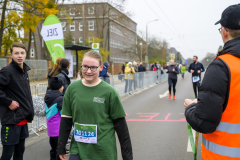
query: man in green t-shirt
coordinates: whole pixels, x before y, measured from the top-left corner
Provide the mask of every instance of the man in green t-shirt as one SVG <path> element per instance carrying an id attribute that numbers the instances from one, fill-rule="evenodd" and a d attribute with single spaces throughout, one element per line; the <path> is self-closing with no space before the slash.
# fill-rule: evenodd
<path id="1" fill-rule="evenodd" d="M 110 85 L 98 78 L 101 62 L 98 57 L 100 56 L 98 52 L 90 51 L 85 54 L 82 63 L 82 71 L 84 79 L 73 82 L 68 88 L 65 93 L 63 101 L 59 138 L 58 151 L 61 159 L 66 160 L 65 152 L 65 147 L 69 133 L 70 133 L 72 125 L 74 126 L 74 135 L 72 138 L 70 149 L 70 160 L 117 160 L 117 152 L 115 132 L 116 131 L 120 142 L 123 160 L 132 160 L 132 148 L 128 129 L 125 117 L 126 115 L 123 108 L 120 97 L 116 90 Z"/>

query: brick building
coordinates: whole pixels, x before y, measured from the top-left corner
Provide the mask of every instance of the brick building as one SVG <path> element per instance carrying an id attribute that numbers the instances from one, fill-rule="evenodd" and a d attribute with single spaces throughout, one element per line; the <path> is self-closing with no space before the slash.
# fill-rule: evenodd
<path id="1" fill-rule="evenodd" d="M 63 5 L 60 11 L 58 16 L 62 24 L 64 35 L 71 34 L 72 36 L 72 44 L 79 44 L 84 45 L 91 46 L 91 43 L 96 43 L 96 39 L 102 39 L 101 47 L 106 49 L 106 50 L 110 51 L 110 56 L 107 58 L 111 65 L 110 70 L 111 73 L 115 74 L 120 72 L 122 64 L 129 61 L 134 61 L 137 56 L 137 50 L 136 46 L 137 42 L 137 36 L 136 32 L 137 28 L 137 24 L 131 19 L 108 3 L 84 3 L 80 4 L 67 4 Z M 38 59 L 43 59 L 46 51 L 44 44 L 41 37 L 39 35 L 38 28 L 34 35 L 35 38 L 32 37 L 30 51 L 31 58 Z M 41 32 L 41 23 L 38 27 Z M 24 35 L 27 37 L 29 35 Z M 25 45 L 28 47 L 28 44 Z"/>

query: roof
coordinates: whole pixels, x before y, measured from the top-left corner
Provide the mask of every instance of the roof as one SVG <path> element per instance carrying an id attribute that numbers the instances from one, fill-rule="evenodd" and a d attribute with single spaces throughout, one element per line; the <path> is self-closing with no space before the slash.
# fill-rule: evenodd
<path id="1" fill-rule="evenodd" d="M 65 45 L 65 49 L 74 50 L 88 50 L 93 49 L 91 47 L 80 45 Z"/>
<path id="2" fill-rule="evenodd" d="M 178 52 L 174 47 L 170 47 L 172 48 L 168 49 L 168 53 L 173 53 L 177 54 Z"/>

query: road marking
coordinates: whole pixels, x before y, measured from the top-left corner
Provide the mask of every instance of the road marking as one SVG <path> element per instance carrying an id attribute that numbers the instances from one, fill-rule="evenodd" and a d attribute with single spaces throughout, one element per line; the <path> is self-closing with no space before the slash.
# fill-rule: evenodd
<path id="1" fill-rule="evenodd" d="M 164 97 L 168 96 L 169 92 L 168 89 L 164 94 L 160 95 L 162 94 L 159 95 L 160 98 L 164 98 Z"/>
<path id="2" fill-rule="evenodd" d="M 160 113 L 137 113 L 138 116 L 139 114 L 139 118 L 137 119 L 127 119 L 127 121 L 142 121 L 157 122 L 186 122 L 186 118 L 182 118 L 177 120 L 173 120 L 169 119 L 170 115 L 172 115 L 172 113 L 168 113 L 164 120 L 162 119 L 163 120 L 156 119 L 159 114 L 160 116 Z M 184 115 L 183 113 L 179 113 L 178 115 Z M 127 115 L 129 115 L 128 112 Z"/>
<path id="3" fill-rule="evenodd" d="M 187 152 L 193 152 L 192 149 L 190 142 L 190 139 L 188 137 L 188 141 Z M 192 129 L 193 136 L 194 142 L 195 145 L 196 134 L 196 131 Z"/>

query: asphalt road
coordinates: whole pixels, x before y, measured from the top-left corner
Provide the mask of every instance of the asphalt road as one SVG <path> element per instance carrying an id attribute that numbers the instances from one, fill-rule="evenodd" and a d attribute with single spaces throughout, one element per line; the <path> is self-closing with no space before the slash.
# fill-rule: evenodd
<path id="1" fill-rule="evenodd" d="M 183 103 L 185 98 L 194 98 L 194 95 L 191 80 L 191 75 L 186 73 L 184 81 L 179 75 L 177 86 L 176 100 L 169 100 L 167 96 L 163 98 L 158 97 L 160 94 L 164 94 L 168 89 L 168 83 L 164 82 L 139 93 L 133 95 L 123 101 L 124 108 L 127 115 L 126 117 L 132 142 L 134 160 L 193 160 L 193 154 L 187 152 L 188 137 L 187 128 L 187 124 L 185 120 Z M 45 132 L 41 133 L 41 138 L 35 136 L 35 142 L 29 143 L 25 150 L 24 160 L 48 160 L 50 147 L 48 142 L 48 138 Z M 201 160 L 201 143 L 200 143 L 198 148 L 198 160 Z M 118 154 L 119 160 L 122 160 L 120 147 L 118 143 Z M 201 142 L 201 137 L 199 141 Z"/>

